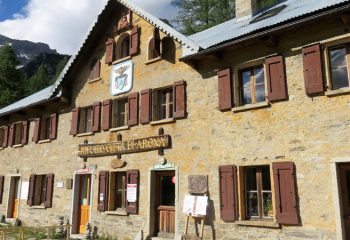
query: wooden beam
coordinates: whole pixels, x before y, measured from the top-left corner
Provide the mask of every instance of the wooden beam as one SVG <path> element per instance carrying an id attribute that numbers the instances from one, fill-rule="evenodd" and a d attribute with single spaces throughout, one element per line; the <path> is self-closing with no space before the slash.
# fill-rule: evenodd
<path id="1" fill-rule="evenodd" d="M 265 36 L 261 38 L 261 40 L 265 45 L 265 46 L 269 48 L 273 48 L 278 46 L 279 40 L 277 36 L 273 35 L 267 35 L 269 36 Z"/>
<path id="2" fill-rule="evenodd" d="M 218 51 L 216 52 L 215 52 L 211 54 L 207 55 L 208 57 L 215 60 L 216 61 L 220 61 L 222 60 L 224 55 L 223 51 Z"/>
<path id="3" fill-rule="evenodd" d="M 348 13 L 343 13 L 345 14 L 341 14 L 340 17 L 340 18 L 344 25 L 349 25 L 350 23 L 350 14 Z"/>

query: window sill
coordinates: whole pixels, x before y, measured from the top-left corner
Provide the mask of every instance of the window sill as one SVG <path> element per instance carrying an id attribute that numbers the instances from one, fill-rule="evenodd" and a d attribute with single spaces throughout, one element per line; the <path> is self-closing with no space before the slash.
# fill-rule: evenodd
<path id="1" fill-rule="evenodd" d="M 174 123 L 175 121 L 175 119 L 173 118 L 168 118 L 170 119 L 165 119 L 157 121 L 153 121 L 149 123 L 152 125 L 157 125 L 170 123 Z"/>
<path id="2" fill-rule="evenodd" d="M 37 143 L 39 144 L 42 144 L 51 142 L 51 140 L 50 139 L 44 139 L 46 140 L 41 140 Z"/>
<path id="3" fill-rule="evenodd" d="M 83 133 L 77 134 L 77 137 L 80 137 L 91 136 L 95 134 L 93 132 L 89 132 L 87 133 Z"/>
<path id="4" fill-rule="evenodd" d="M 263 102 L 262 102 L 254 104 L 249 104 L 242 106 L 232 108 L 232 111 L 235 112 L 239 112 L 251 110 L 263 108 L 270 107 L 270 103 L 269 103 L 265 101 Z"/>
<path id="5" fill-rule="evenodd" d="M 89 84 L 102 80 L 102 79 L 103 78 L 99 77 L 94 79 L 89 79 L 88 82 Z"/>
<path id="6" fill-rule="evenodd" d="M 112 64 L 113 65 L 123 62 L 127 60 L 130 60 L 131 58 L 131 56 L 127 56 L 127 57 L 113 61 Z"/>
<path id="7" fill-rule="evenodd" d="M 14 145 L 11 147 L 15 148 L 19 148 L 25 146 L 22 144 L 16 144 L 18 145 Z"/>
<path id="8" fill-rule="evenodd" d="M 114 211 L 106 211 L 104 212 L 108 215 L 115 215 L 122 216 L 126 216 L 129 214 L 125 211 L 127 210 L 118 210 Z"/>
<path id="9" fill-rule="evenodd" d="M 35 206 L 31 206 L 30 209 L 46 209 L 46 207 L 44 206 L 39 205 Z"/>
<path id="10" fill-rule="evenodd" d="M 346 87 L 348 88 L 343 88 L 335 90 L 332 90 L 326 91 L 325 95 L 329 97 L 331 97 L 339 95 L 346 94 L 350 93 L 350 87 Z"/>
<path id="11" fill-rule="evenodd" d="M 126 130 L 129 130 L 131 128 L 128 126 L 121 126 L 123 127 L 113 128 L 108 131 L 113 132 L 114 132 Z"/>
<path id="12" fill-rule="evenodd" d="M 151 59 L 146 62 L 145 61 L 145 65 L 148 65 L 162 60 L 162 58 L 160 57 L 156 57 L 158 58 Z"/>
<path id="13" fill-rule="evenodd" d="M 241 220 L 243 221 L 238 221 L 234 222 L 238 225 L 251 226 L 261 227 L 278 228 L 280 227 L 280 224 L 276 222 L 272 221 L 260 220 L 262 221 L 256 220 Z"/>

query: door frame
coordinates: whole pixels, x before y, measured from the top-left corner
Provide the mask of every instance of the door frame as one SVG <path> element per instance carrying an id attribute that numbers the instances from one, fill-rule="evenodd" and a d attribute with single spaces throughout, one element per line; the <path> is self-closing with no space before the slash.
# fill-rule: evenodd
<path id="1" fill-rule="evenodd" d="M 19 196 L 22 196 L 21 195 L 22 179 L 22 175 L 20 174 L 8 174 L 7 177 L 9 177 L 10 181 L 8 183 L 8 188 L 7 199 L 6 214 L 6 218 L 9 219 L 15 219 L 12 217 L 13 218 L 8 218 L 9 205 L 10 197 L 10 190 L 12 179 L 12 178 L 17 177 L 19 177 Z M 19 214 L 21 199 L 21 197 L 20 197 L 19 202 L 19 203 L 16 210 L 17 210 L 17 217 L 18 219 Z"/>
<path id="2" fill-rule="evenodd" d="M 76 176 L 79 175 L 90 175 L 91 179 L 90 188 L 90 204 L 89 221 L 90 225 L 92 221 L 92 217 L 93 201 L 94 197 L 93 192 L 94 184 L 95 178 L 94 180 L 95 173 L 95 169 L 86 169 L 86 171 L 82 172 L 81 168 L 80 170 L 75 170 L 73 174 L 73 181 L 72 194 L 71 207 L 70 220 L 70 224 L 72 224 L 73 220 L 73 208 L 75 197 L 81 197 L 79 196 L 75 196 L 75 188 Z M 72 236 L 72 231 L 73 229 L 71 225 L 70 229 L 70 233 Z M 73 235 L 79 235 L 75 233 L 74 233 Z"/>
<path id="3" fill-rule="evenodd" d="M 180 186 L 178 185 L 180 184 L 179 177 L 179 170 L 178 166 L 175 165 L 175 167 L 163 169 L 155 169 L 153 168 L 149 169 L 148 180 L 148 187 L 147 214 L 147 218 L 146 223 L 147 229 L 145 229 L 145 236 L 152 237 L 154 233 L 153 233 L 155 226 L 154 227 L 155 219 L 154 202 L 153 200 L 154 196 L 153 192 L 155 189 L 155 182 L 156 172 L 165 171 L 174 171 L 175 173 L 175 240 L 179 235 L 180 237 L 179 218 L 180 214 L 179 201 L 180 194 L 179 193 Z"/>
<path id="4" fill-rule="evenodd" d="M 331 161 L 331 172 L 332 176 L 333 194 L 333 198 L 335 213 L 336 231 L 337 239 L 342 240 L 340 239 L 346 240 L 345 236 L 344 223 L 342 215 L 342 200 L 340 194 L 341 185 L 340 187 L 339 165 L 342 164 L 349 164 L 350 167 L 350 157 L 345 157 L 343 158 L 333 158 Z"/>

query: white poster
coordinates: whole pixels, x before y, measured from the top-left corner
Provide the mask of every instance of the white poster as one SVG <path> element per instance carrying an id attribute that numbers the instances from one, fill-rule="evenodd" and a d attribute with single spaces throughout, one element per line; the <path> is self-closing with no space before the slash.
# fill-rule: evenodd
<path id="1" fill-rule="evenodd" d="M 196 199 L 196 204 L 195 211 L 194 215 L 197 216 L 204 216 L 208 213 L 205 212 L 207 211 L 208 197 L 206 196 L 197 196 Z"/>
<path id="2" fill-rule="evenodd" d="M 185 213 L 187 215 L 192 215 L 194 211 L 195 196 L 187 195 L 186 195 L 184 200 L 183 209 L 183 213 Z"/>
<path id="3" fill-rule="evenodd" d="M 132 89 L 133 83 L 133 61 L 129 60 L 113 66 L 112 65 L 111 78 L 110 82 L 111 86 L 111 95 L 113 96 L 128 92 Z"/>
<path id="4" fill-rule="evenodd" d="M 137 201 L 137 184 L 127 184 L 127 201 L 132 203 Z"/>
<path id="5" fill-rule="evenodd" d="M 29 186 L 29 182 L 22 182 L 21 187 L 21 192 L 20 199 L 23 200 L 27 200 L 28 198 Z"/>

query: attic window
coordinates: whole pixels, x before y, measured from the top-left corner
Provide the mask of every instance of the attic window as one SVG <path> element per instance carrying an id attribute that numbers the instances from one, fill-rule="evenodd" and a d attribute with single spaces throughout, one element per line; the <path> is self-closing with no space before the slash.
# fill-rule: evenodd
<path id="1" fill-rule="evenodd" d="M 161 42 L 159 30 L 155 28 L 153 32 L 153 36 L 149 43 L 148 54 L 148 60 L 156 59 L 160 57 L 161 56 L 160 54 Z"/>
<path id="2" fill-rule="evenodd" d="M 271 6 L 280 2 L 282 1 L 279 0 L 257 0 L 257 7 L 258 7 L 257 9 L 261 10 Z"/>
<path id="3" fill-rule="evenodd" d="M 276 15 L 282 11 L 282 10 L 286 8 L 287 5 L 284 4 L 282 5 L 272 9 L 270 9 L 259 14 L 249 23 L 253 23 L 264 20 L 265 19 L 269 18 Z"/>

